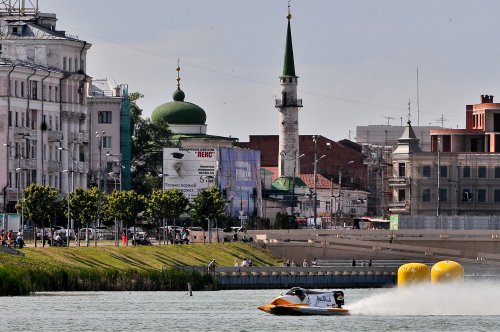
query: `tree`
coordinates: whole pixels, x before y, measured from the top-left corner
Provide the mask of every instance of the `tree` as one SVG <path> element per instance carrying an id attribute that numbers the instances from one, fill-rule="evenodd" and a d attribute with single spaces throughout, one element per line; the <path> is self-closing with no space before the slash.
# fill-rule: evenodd
<path id="1" fill-rule="evenodd" d="M 142 118 L 142 111 L 137 104 L 137 100 L 144 96 L 136 92 L 129 95 L 131 106 L 132 146 L 131 145 L 132 155 L 132 187 L 137 192 L 144 195 L 148 195 L 152 193 L 153 189 L 161 186 L 161 180 L 158 176 L 162 171 L 162 157 L 163 148 L 169 146 L 171 133 L 166 123 L 160 122 L 153 122 L 148 118 Z"/>
<path id="2" fill-rule="evenodd" d="M 218 188 L 212 187 L 213 188 L 206 189 L 199 192 L 198 193 L 190 204 L 190 213 L 192 218 L 202 221 L 203 219 L 207 219 L 207 227 L 210 232 L 210 221 L 215 221 L 223 215 L 224 213 L 225 202 L 222 191 Z"/>
<path id="3" fill-rule="evenodd" d="M 164 218 L 166 218 L 173 221 L 186 211 L 189 201 L 185 196 L 183 192 L 177 189 L 170 189 L 166 190 L 154 190 L 147 204 L 146 215 L 158 226 Z"/>
<path id="4" fill-rule="evenodd" d="M 103 207 L 103 215 L 109 220 L 115 219 L 123 222 L 126 228 L 134 225 L 137 219 L 138 214 L 144 211 L 145 207 L 145 199 L 143 195 L 137 193 L 133 190 L 128 191 L 115 191 L 107 197 L 107 203 Z"/>
<path id="5" fill-rule="evenodd" d="M 171 189 L 167 190 L 154 190 L 151 196 L 147 203 L 146 214 L 151 221 L 158 227 L 160 227 L 165 219 L 167 220 L 167 224 L 163 226 L 168 226 L 168 220 L 172 221 L 172 225 L 175 225 L 175 219 L 185 212 L 189 202 L 183 192 L 177 189 Z M 166 241 L 166 236 L 163 237 Z"/>
<path id="6" fill-rule="evenodd" d="M 99 203 L 99 193 L 98 188 L 94 187 L 86 190 L 80 187 L 77 187 L 74 192 L 70 193 L 70 216 L 73 220 L 76 231 L 78 235 L 82 226 L 89 228 L 91 222 L 97 220 L 97 215 Z"/>
<path id="7" fill-rule="evenodd" d="M 45 228 L 43 227 L 51 225 L 62 215 L 64 215 L 65 207 L 61 199 L 61 194 L 58 189 L 44 186 L 34 183 L 25 189 L 23 193 L 24 197 L 24 215 L 25 219 L 30 220 L 36 225 L 34 226 Z M 20 202 L 18 202 L 16 208 L 21 209 Z M 35 237 L 35 246 L 36 244 L 36 235 Z"/>

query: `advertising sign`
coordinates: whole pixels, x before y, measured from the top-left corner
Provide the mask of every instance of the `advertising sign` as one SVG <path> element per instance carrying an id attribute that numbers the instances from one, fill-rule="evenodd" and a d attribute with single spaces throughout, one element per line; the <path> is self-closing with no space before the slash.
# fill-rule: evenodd
<path id="1" fill-rule="evenodd" d="M 163 189 L 169 189 L 176 188 L 183 192 L 188 199 L 193 199 L 199 191 L 213 186 L 217 175 L 217 163 L 218 157 L 216 148 L 196 148 L 192 149 L 172 148 L 164 148 L 163 153 Z"/>
<path id="2" fill-rule="evenodd" d="M 236 149 L 222 148 L 220 151 L 220 163 L 219 167 L 220 173 L 220 187 L 224 194 L 227 202 L 226 213 L 233 217 L 238 217 L 243 223 L 250 218 L 261 215 L 261 191 L 260 168 L 260 152 L 258 151 L 243 149 Z"/>

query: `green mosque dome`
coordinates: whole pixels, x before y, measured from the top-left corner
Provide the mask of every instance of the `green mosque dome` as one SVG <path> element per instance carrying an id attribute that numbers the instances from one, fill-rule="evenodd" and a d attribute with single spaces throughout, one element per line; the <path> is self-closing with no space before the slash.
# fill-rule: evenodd
<path id="1" fill-rule="evenodd" d="M 173 101 L 171 102 L 165 103 L 157 107 L 153 110 L 151 118 L 153 122 L 158 122 L 162 121 L 168 124 L 174 124 L 181 125 L 179 124 L 196 125 L 204 125 L 206 121 L 206 113 L 202 108 L 192 103 L 184 101 L 185 95 L 183 91 L 178 87 L 176 91 L 173 94 Z"/>

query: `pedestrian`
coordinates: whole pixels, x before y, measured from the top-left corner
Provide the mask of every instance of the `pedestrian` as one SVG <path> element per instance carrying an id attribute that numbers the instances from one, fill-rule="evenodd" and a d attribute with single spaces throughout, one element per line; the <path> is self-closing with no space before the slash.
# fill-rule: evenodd
<path id="1" fill-rule="evenodd" d="M 208 265 L 208 273 L 215 273 L 216 263 L 215 259 L 213 259 Z"/>
<path id="2" fill-rule="evenodd" d="M 352 266 L 355 267 L 356 265 L 356 260 L 353 259 L 352 262 Z"/>
<path id="3" fill-rule="evenodd" d="M 8 242 L 6 243 L 10 246 L 11 242 L 12 244 L 12 239 L 13 233 L 12 235 L 12 230 L 9 230 L 7 234 L 7 238 Z"/>
<path id="4" fill-rule="evenodd" d="M 247 267 L 248 266 L 248 262 L 246 258 L 244 258 L 241 264 L 241 267 Z"/>
<path id="5" fill-rule="evenodd" d="M 296 264 L 294 259 L 292 259 L 290 266 L 292 267 L 296 267 Z"/>
<path id="6" fill-rule="evenodd" d="M 372 267 L 372 261 L 370 258 L 368 265 L 370 267 Z"/>
<path id="7" fill-rule="evenodd" d="M 315 258 L 313 258 L 311 265 L 312 267 L 316 267 L 317 265 L 317 259 Z"/>
<path id="8" fill-rule="evenodd" d="M 234 267 L 239 267 L 239 264 L 237 259 L 235 259 L 234 263 Z"/>
<path id="9" fill-rule="evenodd" d="M 248 266 L 251 267 L 253 266 L 253 263 L 252 259 L 249 259 L 248 262 Z"/>
<path id="10" fill-rule="evenodd" d="M 127 237 L 126 232 L 122 232 L 122 242 L 125 247 L 127 244 Z"/>
<path id="11" fill-rule="evenodd" d="M 308 267 L 308 263 L 307 263 L 306 259 L 304 259 L 302 265 L 304 267 Z"/>

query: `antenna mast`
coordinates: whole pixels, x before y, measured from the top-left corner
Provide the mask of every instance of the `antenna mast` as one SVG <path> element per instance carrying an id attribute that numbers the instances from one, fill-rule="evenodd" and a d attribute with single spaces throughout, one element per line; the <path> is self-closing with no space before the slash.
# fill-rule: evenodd
<path id="1" fill-rule="evenodd" d="M 420 114 L 419 103 L 419 75 L 418 66 L 417 68 L 416 76 L 417 80 L 417 126 L 419 126 L 419 118 Z"/>

